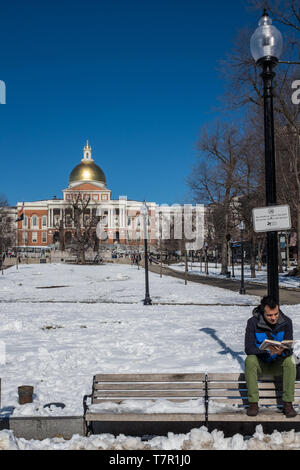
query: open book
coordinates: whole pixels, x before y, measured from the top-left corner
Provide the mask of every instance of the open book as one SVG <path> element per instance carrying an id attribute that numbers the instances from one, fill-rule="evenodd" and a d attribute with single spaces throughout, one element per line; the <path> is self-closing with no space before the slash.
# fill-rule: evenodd
<path id="1" fill-rule="evenodd" d="M 291 349 L 296 341 L 292 340 L 284 340 L 281 342 L 267 339 L 263 341 L 259 348 L 261 350 L 265 350 L 269 348 L 271 346 L 276 346 L 287 349 Z"/>

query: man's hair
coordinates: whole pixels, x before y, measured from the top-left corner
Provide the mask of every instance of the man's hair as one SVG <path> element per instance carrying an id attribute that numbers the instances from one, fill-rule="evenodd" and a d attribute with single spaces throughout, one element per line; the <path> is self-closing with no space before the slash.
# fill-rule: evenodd
<path id="1" fill-rule="evenodd" d="M 275 298 L 269 295 L 270 296 L 264 296 L 261 301 L 261 306 L 263 310 L 267 305 L 271 310 L 275 309 L 277 305 L 278 307 L 278 303 L 275 299 Z"/>

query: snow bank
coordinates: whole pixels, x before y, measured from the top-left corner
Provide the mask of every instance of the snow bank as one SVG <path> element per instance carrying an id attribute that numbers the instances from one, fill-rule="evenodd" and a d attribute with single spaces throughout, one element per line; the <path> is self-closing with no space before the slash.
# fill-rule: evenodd
<path id="1" fill-rule="evenodd" d="M 77 435 L 72 436 L 71 440 L 65 440 L 61 438 L 46 439 L 41 441 L 33 440 L 26 440 L 22 438 L 16 438 L 11 430 L 0 431 L 0 450 L 166 450 L 253 450 L 300 450 L 300 433 L 293 430 L 279 433 L 276 429 L 271 435 L 264 434 L 261 425 L 258 425 L 253 436 L 246 439 L 241 434 L 236 434 L 232 437 L 226 438 L 222 431 L 214 430 L 210 433 L 206 427 L 192 429 L 188 434 L 178 434 L 170 433 L 166 436 L 159 436 L 143 442 L 139 437 L 126 436 L 122 434 L 116 437 L 109 434 L 93 435 L 89 437 L 84 437 Z"/>

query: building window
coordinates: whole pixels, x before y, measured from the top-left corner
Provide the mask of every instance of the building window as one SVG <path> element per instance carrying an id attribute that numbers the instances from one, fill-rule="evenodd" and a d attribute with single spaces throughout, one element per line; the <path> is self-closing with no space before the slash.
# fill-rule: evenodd
<path id="1" fill-rule="evenodd" d="M 47 232 L 42 232 L 42 241 L 43 243 L 47 243 Z"/>
<path id="2" fill-rule="evenodd" d="M 32 232 L 32 243 L 36 243 L 37 241 L 37 232 Z"/>
<path id="3" fill-rule="evenodd" d="M 101 197 L 102 200 L 107 200 L 108 199 L 107 194 L 103 194 Z"/>
<path id="4" fill-rule="evenodd" d="M 66 214 L 65 216 L 66 224 L 67 227 L 71 227 L 72 225 L 72 221 L 71 216 L 70 214 Z"/>
<path id="5" fill-rule="evenodd" d="M 38 217 L 35 215 L 33 215 L 31 221 L 32 227 L 37 227 L 38 225 Z"/>
<path id="6" fill-rule="evenodd" d="M 29 232 L 25 231 L 23 233 L 23 244 L 26 245 L 28 241 L 28 233 Z"/>
<path id="7" fill-rule="evenodd" d="M 24 215 L 23 224 L 22 223 L 23 227 L 23 228 L 28 226 L 28 216 L 26 215 Z"/>
<path id="8" fill-rule="evenodd" d="M 42 216 L 42 227 L 47 227 L 47 216 L 43 215 L 45 216 Z"/>

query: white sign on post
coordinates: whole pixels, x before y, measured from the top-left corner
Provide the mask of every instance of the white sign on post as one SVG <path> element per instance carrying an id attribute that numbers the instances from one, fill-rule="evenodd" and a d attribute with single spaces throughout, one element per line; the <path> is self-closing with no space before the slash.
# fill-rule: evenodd
<path id="1" fill-rule="evenodd" d="M 279 205 L 275 206 L 270 206 L 252 209 L 253 219 L 253 226 L 255 232 L 259 232 L 278 231 L 287 230 L 291 228 L 291 224 L 290 207 L 287 205 Z"/>

